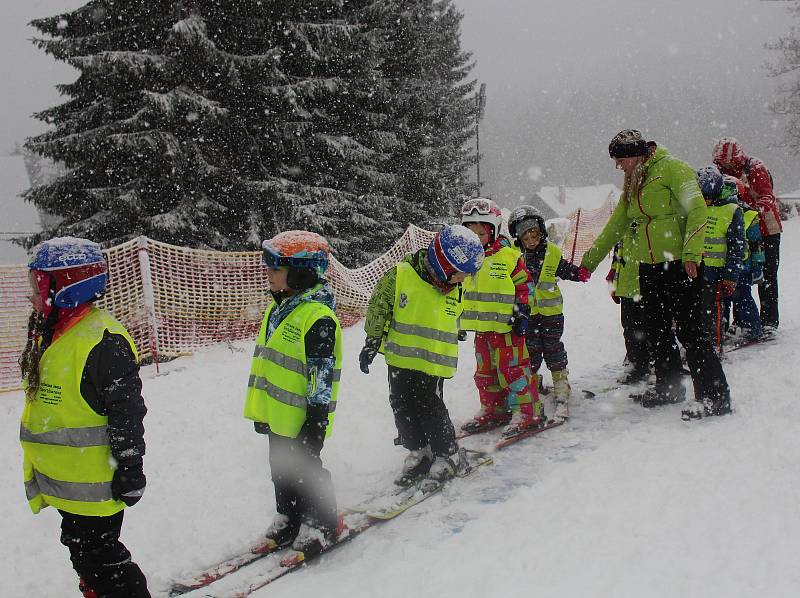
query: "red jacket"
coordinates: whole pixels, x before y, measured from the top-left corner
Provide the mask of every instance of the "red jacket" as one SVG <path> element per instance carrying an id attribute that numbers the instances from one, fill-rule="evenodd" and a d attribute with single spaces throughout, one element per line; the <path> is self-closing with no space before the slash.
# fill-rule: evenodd
<path id="1" fill-rule="evenodd" d="M 770 175 L 763 161 L 754 157 L 749 157 L 745 162 L 742 169 L 738 174 L 734 172 L 726 172 L 722 174 L 729 174 L 741 179 L 745 186 L 747 192 L 741 199 L 759 213 L 760 225 L 762 236 L 778 234 L 782 232 L 782 227 L 778 205 L 774 193 Z"/>

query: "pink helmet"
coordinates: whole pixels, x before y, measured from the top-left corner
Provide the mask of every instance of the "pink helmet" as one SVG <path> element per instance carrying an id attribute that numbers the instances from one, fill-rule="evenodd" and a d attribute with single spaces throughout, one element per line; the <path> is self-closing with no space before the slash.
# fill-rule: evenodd
<path id="1" fill-rule="evenodd" d="M 744 166 L 747 158 L 738 141 L 732 137 L 723 137 L 718 140 L 712 152 L 712 159 L 715 165 L 725 174 L 736 172 L 740 172 Z"/>
<path id="2" fill-rule="evenodd" d="M 461 209 L 461 223 L 464 224 L 473 222 L 489 224 L 492 228 L 493 232 L 492 241 L 496 240 L 499 236 L 503 219 L 501 210 L 493 200 L 479 197 L 471 199 L 464 203 Z"/>

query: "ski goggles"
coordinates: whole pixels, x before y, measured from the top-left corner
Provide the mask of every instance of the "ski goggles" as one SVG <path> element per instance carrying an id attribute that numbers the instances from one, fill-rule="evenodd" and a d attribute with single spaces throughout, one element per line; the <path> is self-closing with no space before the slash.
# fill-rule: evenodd
<path id="1" fill-rule="evenodd" d="M 269 245 L 264 245 L 262 253 L 262 265 L 273 269 L 277 269 L 281 267 L 293 267 L 303 269 L 311 269 L 316 271 L 321 274 L 324 273 L 328 266 L 328 259 L 324 252 L 318 251 L 310 251 L 304 250 L 290 256 L 285 256 Z"/>
<path id="2" fill-rule="evenodd" d="M 492 205 L 490 200 L 482 198 L 476 198 L 467 201 L 461 208 L 461 214 L 465 216 L 476 212 L 480 215 L 488 215 L 492 213 Z"/>

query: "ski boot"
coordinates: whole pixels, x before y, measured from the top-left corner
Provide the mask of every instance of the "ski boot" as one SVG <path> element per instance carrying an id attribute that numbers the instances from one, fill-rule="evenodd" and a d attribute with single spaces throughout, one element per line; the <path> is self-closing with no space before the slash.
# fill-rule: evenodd
<path id="1" fill-rule="evenodd" d="M 553 420 L 561 424 L 569 418 L 569 408 L 568 403 L 571 392 L 571 387 L 568 381 L 568 369 L 556 370 L 551 372 L 553 381 L 555 408 Z"/>
<path id="2" fill-rule="evenodd" d="M 648 388 L 641 396 L 641 403 L 643 407 L 648 408 L 683 402 L 685 399 L 685 390 L 681 384 L 669 386 L 656 384 L 656 386 Z"/>
<path id="3" fill-rule="evenodd" d="M 534 415 L 534 403 L 527 403 L 521 405 L 514 409 L 509 423 L 504 429 L 502 433 L 502 438 L 507 438 L 515 436 L 529 429 L 542 426 L 544 422 L 542 416 L 538 414 Z"/>
<path id="4" fill-rule="evenodd" d="M 84 598 L 98 598 L 97 593 L 90 587 L 86 583 L 81 577 L 79 580 L 79 588 Z"/>
<path id="5" fill-rule="evenodd" d="M 482 405 L 479 410 L 473 418 L 462 425 L 461 430 L 465 432 L 472 433 L 506 424 L 511 418 L 511 412 L 504 410 L 499 412 L 495 406 L 490 406 Z"/>
<path id="6" fill-rule="evenodd" d="M 277 512 L 265 534 L 266 539 L 265 548 L 269 551 L 273 551 L 288 545 L 292 543 L 298 532 L 298 526 L 291 524 L 288 516 Z"/>
<path id="7" fill-rule="evenodd" d="M 414 483 L 418 479 L 426 474 L 430 468 L 433 461 L 433 456 L 429 445 L 420 449 L 411 450 L 405 458 L 402 470 L 400 474 L 394 481 L 395 484 L 401 486 L 408 486 Z"/>
<path id="8" fill-rule="evenodd" d="M 336 530 L 314 526 L 304 522 L 300 527 L 299 531 L 291 546 L 292 550 L 303 554 L 303 558 L 307 559 L 319 554 L 331 546 L 336 541 Z"/>

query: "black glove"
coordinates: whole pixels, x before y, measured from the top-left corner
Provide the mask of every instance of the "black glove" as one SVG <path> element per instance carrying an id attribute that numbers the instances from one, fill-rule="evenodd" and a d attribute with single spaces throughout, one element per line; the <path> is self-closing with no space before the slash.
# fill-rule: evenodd
<path id="1" fill-rule="evenodd" d="M 508 324 L 512 325 L 512 330 L 515 335 L 520 336 L 525 336 L 528 329 L 528 321 L 530 313 L 530 309 L 528 305 L 524 305 L 514 304 L 511 318 L 509 319 Z"/>
<path id="2" fill-rule="evenodd" d="M 465 330 L 459 330 L 458 333 L 457 337 L 458 341 L 466 341 L 467 339 L 467 331 Z"/>
<path id="3" fill-rule="evenodd" d="M 365 344 L 360 353 L 359 358 L 359 365 L 362 372 L 368 375 L 369 371 L 369 367 L 377 354 L 380 346 L 381 338 L 371 337 L 368 336 L 365 341 Z"/>
<path id="4" fill-rule="evenodd" d="M 145 490 L 146 484 L 146 479 L 141 462 L 137 465 L 129 466 L 119 464 L 113 476 L 111 484 L 112 497 L 116 500 L 120 500 L 130 507 L 136 504 L 141 498 Z"/>
<path id="5" fill-rule="evenodd" d="M 305 444 L 315 448 L 317 452 L 321 449 L 324 442 L 328 421 L 329 405 L 321 405 L 309 404 L 306 411 L 306 419 L 297 437 L 301 444 Z"/>

